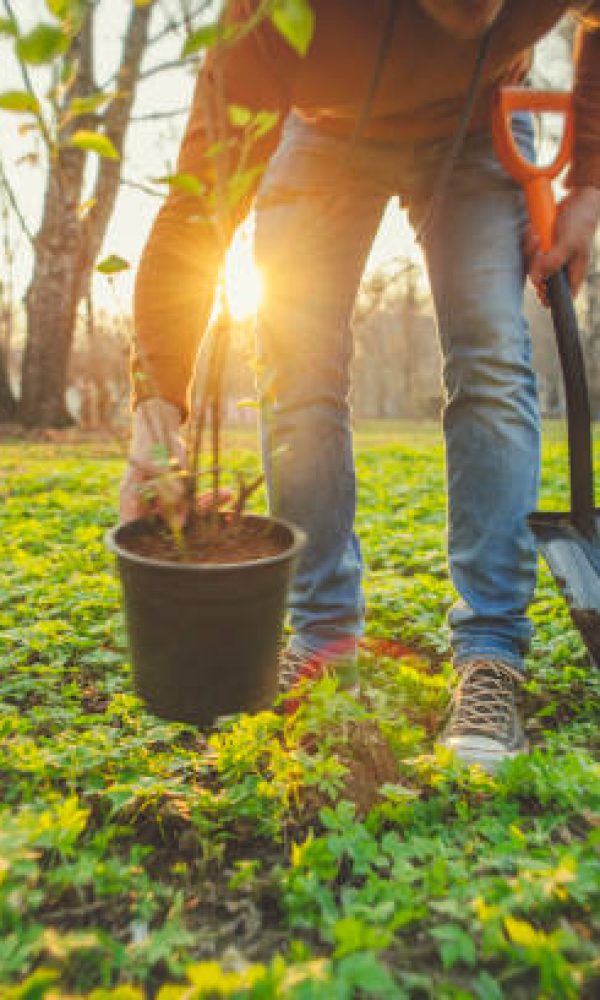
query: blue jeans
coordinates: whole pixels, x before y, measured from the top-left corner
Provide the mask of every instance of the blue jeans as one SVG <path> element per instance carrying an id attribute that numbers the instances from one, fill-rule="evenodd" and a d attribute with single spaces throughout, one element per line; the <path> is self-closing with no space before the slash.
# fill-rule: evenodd
<path id="1" fill-rule="evenodd" d="M 360 141 L 350 152 L 347 143 L 291 116 L 262 184 L 257 201 L 256 257 L 265 277 L 265 299 L 259 323 L 263 401 L 263 445 L 272 510 L 304 527 L 309 540 L 296 574 L 289 602 L 294 648 L 305 654 L 345 641 L 356 645 L 364 624 L 360 550 L 354 531 L 356 492 L 348 397 L 352 345 L 350 318 L 363 268 L 388 198 L 399 193 L 414 225 L 423 217 L 448 140 L 388 143 Z M 537 506 L 539 470 L 539 423 L 529 335 L 522 311 L 524 276 L 520 241 L 526 214 L 521 193 L 498 164 L 489 132 L 477 132 L 467 138 L 443 203 L 423 241 L 436 313 L 443 362 L 444 410 L 448 503 L 448 553 L 453 583 L 461 598 L 448 615 L 455 664 L 477 657 L 497 657 L 520 669 L 532 634 L 526 611 L 535 586 L 536 550 L 525 516 Z M 520 119 L 514 129 L 520 144 L 533 156 L 530 122 Z"/>

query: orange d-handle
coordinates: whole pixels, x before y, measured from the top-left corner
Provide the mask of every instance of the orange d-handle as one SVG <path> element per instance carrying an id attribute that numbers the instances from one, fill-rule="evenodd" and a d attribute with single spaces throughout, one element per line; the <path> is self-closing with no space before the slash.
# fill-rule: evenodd
<path id="1" fill-rule="evenodd" d="M 499 88 L 496 94 L 492 112 L 492 129 L 496 152 L 501 163 L 510 175 L 522 186 L 526 198 L 530 221 L 539 239 L 542 252 L 548 252 L 552 244 L 556 207 L 552 189 L 552 181 L 567 165 L 571 157 L 573 133 L 573 120 L 571 108 L 571 94 L 566 92 L 538 91 L 519 87 L 505 86 Z M 512 115 L 518 111 L 563 113 L 565 117 L 565 125 L 559 150 L 553 162 L 545 166 L 539 166 L 527 160 L 518 149 L 512 130 Z"/>

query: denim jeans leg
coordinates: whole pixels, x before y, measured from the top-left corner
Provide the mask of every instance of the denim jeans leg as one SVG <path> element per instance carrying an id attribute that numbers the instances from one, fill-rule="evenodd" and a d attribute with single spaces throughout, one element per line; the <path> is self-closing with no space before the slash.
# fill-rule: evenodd
<path id="1" fill-rule="evenodd" d="M 489 133 L 477 133 L 468 139 L 441 209 L 424 241 L 443 357 L 444 411 L 448 499 L 448 545 L 451 576 L 461 599 L 450 611 L 449 620 L 455 664 L 479 657 L 497 657 L 520 669 L 533 632 L 526 611 L 534 590 L 536 570 L 535 544 L 525 518 L 537 507 L 539 475 L 539 423 L 535 378 L 531 364 L 531 345 L 523 310 L 524 279 L 521 243 L 525 215 L 522 195 L 497 162 Z M 521 144 L 529 144 L 528 128 L 521 123 Z"/>
<path id="2" fill-rule="evenodd" d="M 298 564 L 289 599 L 293 649 L 308 654 L 328 648 L 346 652 L 354 648 L 362 630 L 364 615 L 359 544 L 354 531 L 356 491 L 348 396 L 352 349 L 350 318 L 363 268 L 387 198 L 369 171 L 352 172 L 345 161 L 346 144 L 292 118 L 264 179 L 257 200 L 255 248 L 257 261 L 265 280 L 265 298 L 258 324 L 264 459 L 272 511 L 304 528 L 309 540 Z"/>

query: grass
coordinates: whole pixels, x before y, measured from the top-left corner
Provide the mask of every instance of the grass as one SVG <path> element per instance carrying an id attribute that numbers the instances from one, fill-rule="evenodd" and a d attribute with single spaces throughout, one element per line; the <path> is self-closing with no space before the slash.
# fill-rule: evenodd
<path id="1" fill-rule="evenodd" d="M 103 544 L 103 533 L 113 522 L 122 459 L 110 445 L 5 443 L 0 449 L 2 508 L 0 607 L 0 997 L 4 1000 L 91 996 L 96 1000 L 235 998 L 311 1000 L 366 998 L 474 998 L 478 1000 L 596 997 L 600 986 L 600 737 L 600 684 L 549 576 L 542 567 L 533 613 L 537 628 L 525 697 L 533 754 L 504 766 L 495 779 L 459 768 L 434 746 L 434 734 L 444 714 L 450 673 L 444 617 L 453 597 L 445 572 L 443 467 L 438 431 L 402 425 L 358 429 L 357 456 L 361 486 L 359 528 L 365 557 L 369 644 L 360 661 L 366 695 L 360 702 L 338 692 L 330 679 L 316 685 L 307 705 L 290 721 L 268 712 L 229 719 L 209 734 L 148 716 L 133 694 L 115 575 Z M 566 505 L 565 452 L 552 439 L 545 462 L 544 506 Z M 232 441 L 231 468 L 256 467 L 253 438 L 245 431 Z"/>

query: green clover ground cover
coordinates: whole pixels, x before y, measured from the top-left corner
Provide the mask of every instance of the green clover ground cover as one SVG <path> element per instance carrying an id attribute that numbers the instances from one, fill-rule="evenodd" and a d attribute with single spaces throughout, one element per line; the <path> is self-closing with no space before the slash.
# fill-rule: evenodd
<path id="1" fill-rule="evenodd" d="M 270 712 L 227 720 L 210 735 L 146 715 L 133 694 L 115 576 L 102 539 L 112 522 L 121 461 L 107 446 L 7 444 L 0 448 L 2 508 L 0 610 L 0 996 L 9 1000 L 87 995 L 99 1000 L 234 998 L 316 1000 L 363 998 L 595 998 L 600 988 L 600 736 L 600 674 L 591 668 L 547 572 L 542 570 L 533 614 L 538 627 L 526 696 L 533 754 L 504 766 L 496 779 L 463 769 L 434 749 L 433 736 L 444 715 L 450 671 L 443 620 L 453 596 L 445 575 L 443 469 L 438 435 L 404 429 L 385 437 L 379 429 L 359 437 L 360 531 L 364 547 L 369 618 L 362 668 L 364 694 L 360 702 L 336 691 L 333 680 L 321 681 L 297 716 L 287 721 Z M 545 463 L 544 506 L 565 503 L 564 455 L 554 446 Z M 230 455 L 232 470 L 254 468 L 256 460 L 250 442 Z"/>

